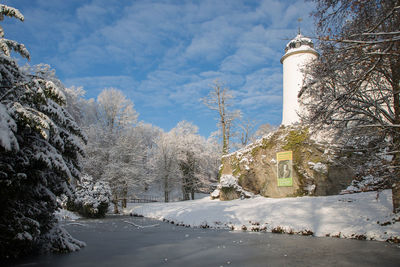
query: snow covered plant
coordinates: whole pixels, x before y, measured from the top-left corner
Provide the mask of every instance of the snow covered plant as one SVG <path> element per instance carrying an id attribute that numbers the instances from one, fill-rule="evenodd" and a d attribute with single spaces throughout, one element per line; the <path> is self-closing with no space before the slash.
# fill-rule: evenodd
<path id="1" fill-rule="evenodd" d="M 103 181 L 94 182 L 92 177 L 86 174 L 81 177 L 81 181 L 78 184 L 74 196 L 69 200 L 67 204 L 67 208 L 72 211 L 77 211 L 81 216 L 96 218 L 100 217 L 104 217 L 108 209 L 110 203 L 111 197 L 111 191 L 110 187 L 108 183 Z"/>
<path id="2" fill-rule="evenodd" d="M 23 70 L 11 56 L 13 50 L 29 60 L 29 55 L 24 46 L 14 41 L 5 39 L 3 30 L 0 26 L 0 257 L 16 257 L 39 250 L 66 251 L 77 250 L 85 244 L 74 239 L 59 225 L 54 213 L 58 208 L 57 197 L 63 194 L 70 195 L 72 188 L 72 183 L 80 176 L 80 159 L 83 154 L 82 144 L 85 140 L 84 134 L 64 107 L 66 102 L 61 82 L 55 78 L 38 71 Z M 16 9 L 0 4 L 0 22 L 5 16 L 14 17 L 23 21 L 23 15 Z"/>

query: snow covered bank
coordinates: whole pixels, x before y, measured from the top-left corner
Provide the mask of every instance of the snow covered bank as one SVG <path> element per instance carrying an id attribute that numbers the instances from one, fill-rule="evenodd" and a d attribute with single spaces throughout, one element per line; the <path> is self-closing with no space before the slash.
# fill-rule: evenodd
<path id="1" fill-rule="evenodd" d="M 65 209 L 59 209 L 54 213 L 58 221 L 73 221 L 81 218 L 80 216 L 73 212 L 69 211 Z"/>
<path id="2" fill-rule="evenodd" d="M 258 197 L 243 200 L 223 201 L 212 200 L 208 197 L 202 199 L 191 201 L 168 203 L 148 203 L 144 204 L 130 203 L 124 213 L 138 214 L 147 217 L 173 222 L 180 225 L 188 225 L 195 227 L 229 228 L 236 230 L 244 230 L 295 233 L 318 236 L 332 236 L 344 238 L 353 238 L 385 241 L 390 240 L 395 241 L 400 239 L 400 221 L 394 222 L 400 220 L 400 216 L 395 216 L 392 212 L 391 190 L 386 190 L 379 193 L 371 192 L 343 195 L 319 197 L 309 197 L 287 198 L 282 199 Z"/>

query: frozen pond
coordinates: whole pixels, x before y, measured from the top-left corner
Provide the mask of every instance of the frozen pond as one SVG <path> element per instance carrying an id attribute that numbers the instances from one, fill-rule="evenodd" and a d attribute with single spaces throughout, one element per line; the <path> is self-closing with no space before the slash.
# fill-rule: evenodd
<path id="1" fill-rule="evenodd" d="M 400 266 L 400 247 L 383 242 L 365 241 L 285 235 L 266 233 L 257 233 L 220 230 L 186 228 L 145 218 L 119 216 L 96 220 L 79 220 L 74 222 L 66 223 L 66 227 L 71 234 L 78 239 L 86 242 L 87 246 L 80 251 L 68 254 L 56 255 L 46 255 L 34 258 L 26 259 L 13 265 L 14 266 L 114 266 L 259 266 Z"/>

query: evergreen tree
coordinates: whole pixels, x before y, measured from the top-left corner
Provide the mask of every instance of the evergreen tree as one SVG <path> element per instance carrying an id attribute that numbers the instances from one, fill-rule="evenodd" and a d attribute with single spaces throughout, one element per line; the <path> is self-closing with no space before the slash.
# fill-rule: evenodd
<path id="1" fill-rule="evenodd" d="M 64 107 L 66 99 L 60 87 L 61 82 L 48 79 L 39 70 L 31 73 L 19 67 L 15 60 L 11 56 L 12 49 L 29 60 L 29 54 L 23 45 L 17 43 L 4 38 L 4 30 L 0 29 L 1 38 L 0 43 L 0 257 L 16 257 L 39 250 L 70 251 L 79 249 L 85 244 L 74 239 L 59 225 L 53 213 L 58 209 L 57 196 L 64 194 L 69 195 L 73 187 L 74 180 L 79 177 L 80 171 L 79 159 L 83 154 L 82 141 L 86 140 L 80 129 Z M 6 16 L 13 17 L 23 21 L 24 17 L 18 10 L 4 5 L 0 5 L 0 21 Z"/>

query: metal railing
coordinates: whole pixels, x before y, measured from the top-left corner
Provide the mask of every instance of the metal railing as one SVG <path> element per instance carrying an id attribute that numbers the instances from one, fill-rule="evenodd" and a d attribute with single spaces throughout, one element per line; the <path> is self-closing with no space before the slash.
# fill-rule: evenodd
<path id="1" fill-rule="evenodd" d="M 133 203 L 144 203 L 159 202 L 159 197 L 157 196 L 139 196 L 137 197 L 133 197 L 128 200 L 128 202 Z"/>

